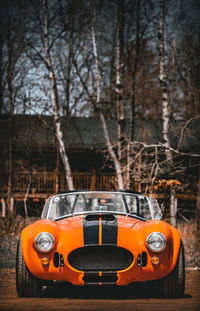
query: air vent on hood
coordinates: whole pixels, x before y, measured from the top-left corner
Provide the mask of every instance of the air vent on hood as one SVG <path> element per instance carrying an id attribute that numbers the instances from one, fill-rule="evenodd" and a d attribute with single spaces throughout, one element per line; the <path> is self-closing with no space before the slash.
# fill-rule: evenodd
<path id="1" fill-rule="evenodd" d="M 102 220 L 109 221 L 115 221 L 116 219 L 116 217 L 112 214 L 88 214 L 90 215 L 86 215 L 85 218 L 86 221 L 92 221 L 99 220 L 100 217 Z"/>

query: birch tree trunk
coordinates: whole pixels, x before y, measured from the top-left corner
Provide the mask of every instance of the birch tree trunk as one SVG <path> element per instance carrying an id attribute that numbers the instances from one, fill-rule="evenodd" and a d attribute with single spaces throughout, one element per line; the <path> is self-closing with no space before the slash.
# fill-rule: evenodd
<path id="1" fill-rule="evenodd" d="M 5 200 L 3 197 L 1 200 L 2 207 L 2 211 L 1 215 L 2 217 L 6 217 L 6 205 Z"/>
<path id="2" fill-rule="evenodd" d="M 73 47 L 72 41 L 73 42 L 71 35 L 70 36 L 70 42 L 72 49 L 72 56 L 73 64 L 79 77 L 81 83 L 86 92 L 87 95 L 96 112 L 98 112 L 102 129 L 103 131 L 104 136 L 108 152 L 113 162 L 115 169 L 119 189 L 123 189 L 124 185 L 122 176 L 122 172 L 120 164 L 114 151 L 112 145 L 111 141 L 106 122 L 104 116 L 100 107 L 100 100 L 101 80 L 101 76 L 99 68 L 99 62 L 97 50 L 95 32 L 94 28 L 94 24 L 95 8 L 93 8 L 93 14 L 91 22 L 91 35 L 92 41 L 93 51 L 95 62 L 96 81 L 95 90 L 96 90 L 95 95 L 95 99 L 92 95 L 88 87 L 86 82 L 84 80 L 82 75 L 80 71 L 76 60 L 74 56 Z M 89 66 L 88 69 L 89 71 Z"/>
<path id="3" fill-rule="evenodd" d="M 59 149 L 60 154 L 62 159 L 65 171 L 66 179 L 69 190 L 74 190 L 73 181 L 71 173 L 71 170 L 68 157 L 66 153 L 63 137 L 63 133 L 61 127 L 61 122 L 59 114 L 58 97 L 56 79 L 52 64 L 50 53 L 49 38 L 49 24 L 48 9 L 47 0 L 43 0 L 44 22 L 44 41 L 45 53 L 46 61 L 51 89 L 51 102 L 53 110 L 53 114 L 56 132 L 56 136 L 58 141 Z"/>
<path id="4" fill-rule="evenodd" d="M 97 51 L 96 42 L 94 26 L 94 21 L 95 11 L 93 11 L 93 13 L 91 25 L 91 33 L 93 49 L 94 56 L 95 60 L 96 72 L 96 104 L 99 108 L 100 100 L 100 87 L 101 77 L 99 67 L 99 63 Z"/>
<path id="5" fill-rule="evenodd" d="M 134 66 L 132 74 L 132 89 L 131 108 L 131 126 L 130 124 L 131 132 L 130 139 L 133 143 L 134 139 L 135 125 L 135 112 L 136 94 L 136 77 L 138 69 L 139 56 L 140 52 L 140 0 L 137 0 L 136 15 L 136 40 L 135 53 Z"/>
<path id="6" fill-rule="evenodd" d="M 172 226 L 176 227 L 176 222 L 177 206 L 177 198 L 175 197 L 175 193 L 176 194 L 174 189 L 172 188 L 171 187 L 170 194 L 170 222 Z"/>
<path id="7" fill-rule="evenodd" d="M 124 189 L 124 183 L 123 181 L 121 168 L 120 163 L 117 158 L 115 153 L 114 153 L 110 138 L 107 127 L 105 120 L 105 119 L 102 112 L 100 111 L 99 115 L 105 139 L 108 151 L 114 164 L 117 178 L 118 184 L 119 189 Z"/>
<path id="8" fill-rule="evenodd" d="M 159 81 L 161 89 L 161 94 L 162 116 L 162 120 L 163 124 L 162 131 L 165 149 L 166 160 L 170 160 L 171 158 L 170 146 L 169 131 L 169 102 L 167 90 L 167 85 L 165 67 L 165 59 L 164 38 L 164 18 L 165 0 L 160 0 L 160 12 L 159 19 L 158 23 L 153 9 L 152 1 L 150 0 L 149 1 L 153 19 L 154 25 L 157 31 L 158 44 L 159 58 Z"/>
<path id="9" fill-rule="evenodd" d="M 66 116 L 69 117 L 70 113 L 70 92 L 71 76 L 71 61 L 72 55 L 71 46 L 69 46 L 68 64 L 66 71 L 67 71 L 66 90 Z"/>
<path id="10" fill-rule="evenodd" d="M 164 0 L 160 0 L 160 17 L 158 31 L 159 52 L 159 79 L 161 88 L 162 96 L 162 113 L 163 127 L 162 132 L 163 134 L 164 144 L 166 148 L 165 153 L 168 161 L 171 157 L 171 153 L 169 149 L 170 145 L 169 134 L 169 104 L 167 90 L 167 85 L 165 69 L 165 65 L 164 38 Z"/>
<path id="11" fill-rule="evenodd" d="M 29 178 L 29 183 L 28 184 L 26 193 L 24 199 L 24 206 L 25 218 L 28 218 L 28 214 L 27 201 L 31 185 L 31 174 Z"/>
<path id="12" fill-rule="evenodd" d="M 94 58 L 95 56 L 96 74 L 96 79 L 97 83 L 96 88 L 96 106 L 99 112 L 99 115 L 104 136 L 108 151 L 114 164 L 117 178 L 118 184 L 119 189 L 123 189 L 124 187 L 121 168 L 120 163 L 117 158 L 116 155 L 113 150 L 109 134 L 105 120 L 105 119 L 102 112 L 99 107 L 100 101 L 100 85 L 101 77 L 99 68 L 99 64 L 97 51 L 95 34 L 94 27 L 94 19 L 92 20 L 91 31 L 93 48 Z"/>
<path id="13" fill-rule="evenodd" d="M 135 129 L 135 109 L 137 97 L 136 86 L 136 78 L 138 69 L 138 65 L 140 52 L 140 0 L 137 0 L 136 5 L 136 34 L 135 53 L 134 66 L 132 74 L 132 88 L 131 107 L 130 127 L 130 141 L 134 143 Z M 130 188 L 130 182 L 131 162 L 130 160 L 131 156 L 131 149 L 130 142 L 127 151 L 127 172 L 128 188 Z M 133 166 L 132 170 L 134 171 L 135 169 Z"/>
<path id="14" fill-rule="evenodd" d="M 117 34 L 116 55 L 116 84 L 117 104 L 117 108 L 118 130 L 118 158 L 120 159 L 122 156 L 122 151 L 124 143 L 125 135 L 125 112 L 123 100 L 123 88 L 122 84 L 123 78 L 123 61 L 124 37 L 124 11 L 123 0 L 118 0 L 117 11 L 118 9 L 117 18 Z"/>

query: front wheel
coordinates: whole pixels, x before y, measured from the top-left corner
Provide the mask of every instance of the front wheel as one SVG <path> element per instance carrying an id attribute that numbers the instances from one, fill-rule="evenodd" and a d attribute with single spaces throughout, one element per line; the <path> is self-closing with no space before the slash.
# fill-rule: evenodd
<path id="1" fill-rule="evenodd" d="M 33 276 L 28 269 L 24 261 L 22 252 L 21 243 L 21 239 L 18 243 L 17 249 L 16 260 L 16 289 L 19 297 L 38 297 L 40 296 L 42 287 L 41 280 Z"/>
<path id="2" fill-rule="evenodd" d="M 166 297 L 167 298 L 178 298 L 183 297 L 185 288 L 185 264 L 184 249 L 183 244 L 181 241 L 178 259 L 176 265 L 174 269 L 168 276 L 161 280 L 161 286 L 162 296 Z"/>

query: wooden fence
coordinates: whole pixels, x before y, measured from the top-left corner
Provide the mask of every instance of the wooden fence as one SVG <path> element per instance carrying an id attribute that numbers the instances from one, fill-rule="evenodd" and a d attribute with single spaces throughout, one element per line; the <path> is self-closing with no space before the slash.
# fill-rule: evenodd
<path id="1" fill-rule="evenodd" d="M 31 173 L 33 174 L 25 173 L 15 173 L 13 180 L 13 187 L 12 191 L 13 193 L 13 197 L 23 197 L 27 193 L 29 197 L 45 197 L 48 195 L 60 192 L 64 192 L 68 190 L 66 179 L 64 174 L 57 174 L 54 172 L 44 172 L 38 173 Z M 72 175 L 74 184 L 74 188 L 78 190 L 80 189 L 101 190 L 112 190 L 117 188 L 116 183 L 116 178 L 115 174 L 109 173 L 98 173 L 90 172 L 92 173 L 84 172 L 74 172 Z"/>
<path id="2" fill-rule="evenodd" d="M 60 192 L 64 192 L 68 191 L 68 187 L 64 173 L 47 172 L 43 172 L 23 173 L 17 172 L 14 176 L 12 186 L 12 194 L 13 198 L 23 198 L 26 196 L 30 198 L 45 198 L 50 195 Z M 116 175 L 113 173 L 80 172 L 79 172 L 73 172 L 72 175 L 74 184 L 74 188 L 78 190 L 82 189 L 89 190 L 113 190 L 118 188 L 116 179 Z M 144 193 L 147 182 L 143 181 L 142 183 L 137 181 L 132 180 L 131 189 Z M 176 197 L 183 200 L 196 200 L 195 193 L 189 194 L 183 191 L 176 194 Z M 0 198 L 7 198 L 7 186 L 5 186 L 0 188 Z M 156 192 L 156 197 L 161 199 L 164 198 L 168 198 L 169 194 L 165 191 L 160 193 Z"/>

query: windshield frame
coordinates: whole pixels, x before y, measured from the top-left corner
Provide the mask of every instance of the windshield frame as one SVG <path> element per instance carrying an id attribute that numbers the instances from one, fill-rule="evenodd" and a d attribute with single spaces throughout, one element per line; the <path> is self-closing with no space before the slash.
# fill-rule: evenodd
<path id="1" fill-rule="evenodd" d="M 106 214 L 116 214 L 129 216 L 143 220 L 150 220 L 136 213 L 132 213 L 129 211 L 127 203 L 125 199 L 125 196 L 131 196 L 135 197 L 137 201 L 141 198 L 142 199 L 146 199 L 148 203 L 148 206 L 150 213 L 152 221 L 153 219 L 157 219 L 154 215 L 153 206 L 152 206 L 150 198 L 147 196 L 142 194 L 134 193 L 123 191 L 93 191 L 87 190 L 83 191 L 74 191 L 63 193 L 57 194 L 49 198 L 48 205 L 48 210 L 45 217 L 42 218 L 56 220 L 54 221 L 78 215 L 97 214 L 101 213 Z M 95 194 L 95 193 L 99 194 L 103 193 L 104 194 L 117 194 L 122 196 L 122 200 L 124 207 L 125 212 L 115 211 L 86 211 L 76 212 L 64 215 L 54 218 L 49 217 L 50 212 L 52 204 L 53 201 L 55 197 L 59 197 L 63 196 L 74 195 L 87 194 L 87 193 L 91 194 Z M 74 202 L 73 210 L 74 210 L 76 202 Z M 76 201 L 78 200 L 78 195 L 75 200 Z"/>

